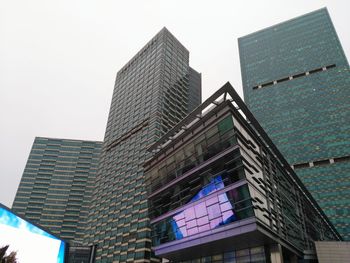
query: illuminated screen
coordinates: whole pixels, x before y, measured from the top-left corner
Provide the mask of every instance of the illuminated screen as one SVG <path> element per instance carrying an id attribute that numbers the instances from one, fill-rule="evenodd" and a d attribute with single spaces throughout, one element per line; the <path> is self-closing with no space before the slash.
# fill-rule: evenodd
<path id="1" fill-rule="evenodd" d="M 172 222 L 171 220 L 172 229 L 176 239 L 182 239 L 182 238 L 213 229 L 219 226 L 227 224 L 236 220 L 236 217 L 231 203 L 228 198 L 227 193 L 223 193 L 208 200 L 199 203 L 182 211 L 174 216 Z M 190 203 L 194 202 L 216 191 L 225 187 L 220 175 L 213 178 L 208 185 L 204 186 L 189 202 Z"/>
<path id="2" fill-rule="evenodd" d="M 21 263 L 64 263 L 65 247 L 65 242 L 37 227 L 25 220 L 12 213 L 11 211 L 0 206 L 0 247 L 8 245 L 7 254 L 13 251 L 17 252 L 17 261 Z"/>

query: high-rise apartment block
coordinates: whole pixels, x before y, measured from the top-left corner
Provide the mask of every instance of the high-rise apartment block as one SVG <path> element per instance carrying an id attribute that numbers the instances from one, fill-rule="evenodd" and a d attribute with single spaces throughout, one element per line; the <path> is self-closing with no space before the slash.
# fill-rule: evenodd
<path id="1" fill-rule="evenodd" d="M 350 78 L 349 65 L 327 10 L 324 8 L 267 28 L 238 39 L 245 101 L 259 122 L 290 164 L 336 227 L 345 239 L 350 239 Z"/>
<path id="2" fill-rule="evenodd" d="M 90 207 L 89 222 L 86 237 L 86 243 L 90 245 L 97 245 L 96 254 L 96 262 L 142 262 L 159 261 L 151 254 L 151 242 L 147 198 L 144 183 L 143 163 L 149 156 L 146 149 L 176 124 L 201 102 L 201 78 L 199 73 L 189 67 L 189 51 L 164 27 L 163 29 L 142 48 L 117 74 L 102 151 Z"/>
<path id="3" fill-rule="evenodd" d="M 155 154 L 145 164 L 146 187 L 149 200 L 149 213 L 152 232 L 152 244 L 156 255 L 174 262 L 252 262 L 256 263 L 303 262 L 316 258 L 315 241 L 320 240 L 340 241 L 341 237 L 283 157 L 228 82 L 149 149 Z"/>
<path id="4" fill-rule="evenodd" d="M 37 137 L 34 141 L 12 208 L 15 212 L 37 224 L 48 229 L 55 234 L 71 243 L 81 244 L 83 241 L 83 236 L 87 215 L 97 168 L 99 155 L 101 150 L 102 142 Z"/>

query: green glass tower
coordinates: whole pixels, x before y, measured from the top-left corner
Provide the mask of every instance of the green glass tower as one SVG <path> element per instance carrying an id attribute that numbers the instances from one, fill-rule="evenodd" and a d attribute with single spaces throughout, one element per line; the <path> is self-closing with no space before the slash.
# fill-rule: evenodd
<path id="1" fill-rule="evenodd" d="M 146 152 L 147 148 L 174 126 L 194 108 L 201 103 L 201 78 L 199 73 L 189 67 L 189 51 L 164 27 L 160 32 L 143 47 L 117 74 L 100 161 L 98 169 L 94 192 L 90 207 L 89 222 L 86 237 L 87 244 L 96 246 L 96 262 L 142 262 L 159 261 L 152 254 L 147 198 L 144 182 L 143 162 L 151 156 Z"/>
<path id="2" fill-rule="evenodd" d="M 327 10 L 324 8 L 259 31 L 238 39 L 245 102 L 301 179 L 311 192 L 322 208 L 345 239 L 350 239 L 350 78 L 349 65 Z"/>
<path id="3" fill-rule="evenodd" d="M 102 146 L 102 142 L 64 139 L 60 139 L 37 137 L 34 141 L 20 184 L 17 191 L 13 205 L 13 210 L 22 216 L 41 226 L 45 227 L 55 234 L 73 244 L 81 244 L 83 241 L 83 237 L 87 215 L 97 168 L 100 151 Z"/>

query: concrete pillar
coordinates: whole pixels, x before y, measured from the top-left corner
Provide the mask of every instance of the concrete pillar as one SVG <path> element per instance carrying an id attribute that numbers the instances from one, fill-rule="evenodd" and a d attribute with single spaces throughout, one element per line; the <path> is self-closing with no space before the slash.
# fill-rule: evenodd
<path id="1" fill-rule="evenodd" d="M 270 253 L 271 263 L 283 263 L 283 257 L 282 248 L 280 244 L 274 244 L 270 245 Z"/>

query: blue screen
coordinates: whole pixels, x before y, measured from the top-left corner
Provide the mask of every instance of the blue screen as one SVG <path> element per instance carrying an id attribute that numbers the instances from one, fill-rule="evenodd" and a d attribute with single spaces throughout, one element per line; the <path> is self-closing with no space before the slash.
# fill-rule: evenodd
<path id="1" fill-rule="evenodd" d="M 50 263 L 63 263 L 65 254 L 65 242 L 38 227 L 19 217 L 7 209 L 0 207 L 0 248 L 9 244 L 8 252 L 16 251 L 17 255 L 16 256 L 19 263 L 31 263 L 35 262 Z"/>

